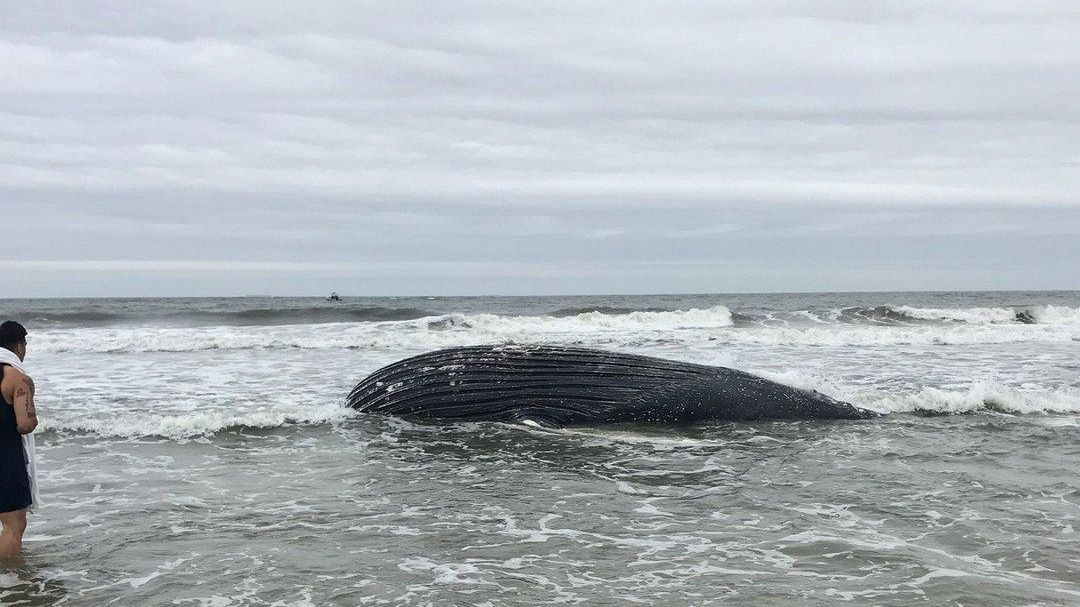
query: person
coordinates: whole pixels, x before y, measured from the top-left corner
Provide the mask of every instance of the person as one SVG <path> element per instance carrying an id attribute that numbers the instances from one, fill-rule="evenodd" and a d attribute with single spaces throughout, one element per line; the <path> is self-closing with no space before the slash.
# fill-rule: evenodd
<path id="1" fill-rule="evenodd" d="M 0 323 L 0 411 L 0 521 L 2 528 L 0 535 L 0 559 L 8 560 L 21 554 L 22 537 L 26 527 L 27 509 L 34 503 L 28 464 L 32 462 L 32 453 L 28 456 L 23 435 L 29 435 L 36 427 L 38 422 L 34 403 L 35 387 L 33 381 L 22 370 L 22 362 L 26 357 L 27 333 L 22 324 L 12 321 Z"/>

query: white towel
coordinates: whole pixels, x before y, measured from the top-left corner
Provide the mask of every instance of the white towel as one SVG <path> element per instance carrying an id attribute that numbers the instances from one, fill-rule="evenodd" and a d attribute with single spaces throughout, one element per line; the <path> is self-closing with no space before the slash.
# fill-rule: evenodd
<path id="1" fill-rule="evenodd" d="M 35 440 L 32 432 L 22 435 L 23 444 L 27 463 L 27 473 L 29 481 L 32 502 L 28 509 L 31 511 L 35 510 L 40 504 L 40 499 L 36 477 L 35 456 Z M 0 347 L 0 363 L 8 364 L 14 367 L 26 375 L 25 367 L 22 362 L 14 353 L 7 349 Z"/>

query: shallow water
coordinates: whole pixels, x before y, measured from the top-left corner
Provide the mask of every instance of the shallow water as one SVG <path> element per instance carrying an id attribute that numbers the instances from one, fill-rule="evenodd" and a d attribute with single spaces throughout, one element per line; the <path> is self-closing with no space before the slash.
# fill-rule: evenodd
<path id="1" fill-rule="evenodd" d="M 508 299 L 426 303 L 433 315 L 407 320 L 272 324 L 184 324 L 145 309 L 134 319 L 31 323 L 29 369 L 38 379 L 43 424 L 37 440 L 45 505 L 30 517 L 26 565 L 0 574 L 2 604 L 132 605 L 597 604 L 693 604 L 1072 605 L 1080 603 L 1080 539 L 1073 528 L 1080 510 L 1080 366 L 1080 294 L 1046 294 L 928 294 L 595 298 L 614 310 L 596 315 L 578 298 Z M 511 341 L 572 343 L 745 368 L 889 413 L 873 421 L 739 423 L 676 428 L 616 427 L 550 430 L 486 423 L 428 425 L 354 414 L 341 406 L 348 388 L 378 366 L 437 346 Z M 923 318 L 872 311 L 879 305 L 948 312 L 961 319 Z M 223 307 L 244 309 L 239 300 L 201 300 L 200 319 Z M 1013 307 L 1038 310 L 1036 324 L 1017 322 Z M 58 303 L 29 301 L 43 317 Z M 383 301 L 346 304 L 379 308 Z"/>

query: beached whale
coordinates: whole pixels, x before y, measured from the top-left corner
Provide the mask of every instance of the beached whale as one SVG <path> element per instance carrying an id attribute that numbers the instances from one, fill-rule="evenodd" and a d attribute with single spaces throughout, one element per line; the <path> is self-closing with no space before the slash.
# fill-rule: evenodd
<path id="1" fill-rule="evenodd" d="M 360 411 L 418 419 L 481 420 L 512 422 L 530 421 L 553 427 L 615 423 L 677 424 L 713 420 L 802 419 L 863 419 L 878 415 L 816 392 L 791 387 L 734 369 L 679 362 L 645 356 L 551 345 L 461 347 L 431 352 L 393 363 L 364 378 L 348 395 L 347 405 Z"/>

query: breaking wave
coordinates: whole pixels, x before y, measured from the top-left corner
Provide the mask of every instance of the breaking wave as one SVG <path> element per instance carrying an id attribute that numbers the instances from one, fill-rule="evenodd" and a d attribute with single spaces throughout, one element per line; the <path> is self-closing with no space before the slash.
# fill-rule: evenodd
<path id="1" fill-rule="evenodd" d="M 332 423 L 355 415 L 354 411 L 339 403 L 319 405 L 300 405 L 262 409 L 239 408 L 233 411 L 216 409 L 211 410 L 166 412 L 140 411 L 110 412 L 107 416 L 83 411 L 55 411 L 39 425 L 37 432 L 85 433 L 108 437 L 135 438 L 158 437 L 176 440 L 192 439 L 230 431 L 242 432 L 247 429 L 270 429 L 301 425 L 318 425 Z"/>
<path id="2" fill-rule="evenodd" d="M 1010 323 L 1031 324 L 1080 324 L 1080 308 L 1048 305 L 1040 306 L 952 308 L 922 308 L 904 305 L 896 306 L 882 305 L 873 307 L 850 307 L 832 310 L 825 314 L 810 312 L 817 317 L 841 323 L 862 323 L 875 325 L 924 324 L 928 322 L 978 324 L 1006 324 Z"/>
<path id="3" fill-rule="evenodd" d="M 1060 413 L 1080 413 L 1080 390 L 1070 387 L 1063 387 L 1055 390 L 1039 389 L 1022 389 L 987 381 L 973 382 L 967 389 L 954 390 L 926 387 L 912 393 L 895 395 L 862 394 L 851 399 L 860 406 L 884 413 L 957 414 L 988 412 L 1015 414 Z"/>
<path id="4" fill-rule="evenodd" d="M 616 347 L 650 344 L 711 344 L 846 346 L 1003 344 L 1007 343 L 1080 341 L 1080 316 L 1076 309 L 1050 306 L 1029 310 L 1035 322 L 1008 321 L 1006 313 L 995 308 L 963 310 L 899 309 L 908 318 L 928 317 L 916 322 L 856 323 L 797 315 L 782 322 L 775 316 L 761 315 L 755 320 L 745 315 L 735 315 L 723 305 L 710 308 L 675 311 L 638 311 L 616 314 L 593 311 L 570 316 L 506 316 L 491 314 L 454 314 L 395 321 L 277 325 L 186 327 L 104 327 L 38 330 L 34 336 L 34 352 L 178 352 L 223 349 L 399 349 L 411 351 L 485 343 L 524 343 L 549 342 Z"/>
<path id="5" fill-rule="evenodd" d="M 276 326 L 234 327 L 230 326 L 177 328 L 173 327 L 114 327 L 41 331 L 34 338 L 35 352 L 176 352 L 221 349 L 286 348 L 324 349 L 345 348 L 384 348 L 432 349 L 478 342 L 539 341 L 569 341 L 585 339 L 647 334 L 658 340 L 664 333 L 721 329 L 732 325 L 731 315 L 727 308 L 718 306 L 710 309 L 663 312 L 634 312 L 622 315 L 610 315 L 599 312 L 589 312 L 570 317 L 538 316 L 502 316 L 490 314 L 430 316 L 408 321 L 372 323 L 340 323 Z"/>
<path id="6" fill-rule="evenodd" d="M 1080 308 L 1046 305 L 1029 307 L 982 307 L 959 309 L 951 309 L 919 308 L 907 306 L 900 306 L 895 309 L 896 312 L 912 319 L 957 322 L 972 324 L 994 324 L 1011 323 L 1034 324 L 1080 324 Z"/>
<path id="7" fill-rule="evenodd" d="M 903 414 L 907 413 L 941 415 L 978 413 L 983 412 L 1017 414 L 1066 413 L 1080 413 L 1080 387 L 1066 386 L 1051 388 L 1040 386 L 1017 387 L 984 380 L 971 382 L 968 386 L 951 389 L 928 387 L 894 393 L 886 393 L 850 388 L 797 371 L 774 373 L 757 371 L 758 374 L 788 385 L 821 392 L 864 408 L 885 414 Z"/>
<path id="8" fill-rule="evenodd" d="M 1066 386 L 1055 390 L 1035 389 L 1021 389 L 986 381 L 973 383 L 967 390 L 951 391 L 927 386 L 915 394 L 868 399 L 866 405 L 870 408 L 884 409 L 888 412 L 904 412 L 942 414 L 976 413 L 985 411 L 1016 414 L 1053 413 L 1080 413 L 1080 390 Z"/>

